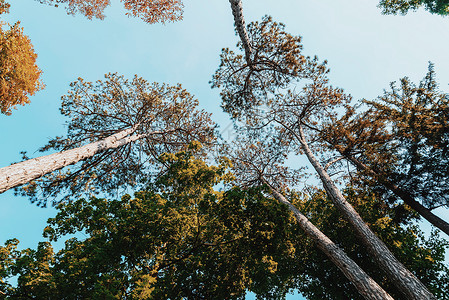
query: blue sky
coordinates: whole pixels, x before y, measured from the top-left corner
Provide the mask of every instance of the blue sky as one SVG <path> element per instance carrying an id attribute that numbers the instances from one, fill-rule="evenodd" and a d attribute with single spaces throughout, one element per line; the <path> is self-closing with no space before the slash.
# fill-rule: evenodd
<path id="1" fill-rule="evenodd" d="M 20 151 L 27 150 L 31 156 L 52 137 L 64 134 L 64 121 L 59 112 L 60 98 L 68 89 L 69 83 L 80 77 L 92 81 L 102 79 L 105 73 L 116 72 L 131 77 L 136 74 L 150 81 L 165 82 L 172 84 L 179 83 L 198 98 L 202 107 L 213 114 L 213 119 L 224 128 L 231 122 L 219 107 L 220 101 L 217 90 L 211 90 L 208 83 L 218 65 L 221 48 L 234 46 L 238 38 L 234 35 L 232 14 L 227 0 L 185 0 L 184 21 L 163 25 L 147 25 L 139 19 L 127 18 L 119 0 L 112 0 L 112 5 L 106 11 L 106 19 L 89 21 L 83 16 L 68 16 L 64 9 L 43 5 L 33 0 L 13 0 L 10 15 L 5 17 L 10 23 L 20 20 L 26 34 L 30 37 L 38 55 L 38 64 L 43 71 L 43 78 L 46 88 L 31 98 L 32 104 L 14 110 L 12 116 L 0 115 L 0 168 L 20 160 Z M 420 11 L 404 16 L 382 16 L 375 0 L 317 0 L 313 1 L 297 0 L 243 0 L 244 12 L 247 22 L 260 19 L 267 14 L 286 24 L 287 31 L 303 37 L 304 53 L 328 60 L 331 70 L 330 77 L 334 85 L 343 88 L 357 99 L 362 98 L 372 99 L 381 94 L 391 81 L 407 76 L 416 82 L 425 75 L 429 61 L 433 61 L 442 90 L 448 91 L 449 75 L 449 61 L 447 57 L 449 46 L 449 19 Z M 12 237 L 18 237 L 23 247 L 36 247 L 47 218 L 53 216 L 55 212 L 52 208 L 43 209 L 35 207 L 24 198 L 16 197 L 10 191 L 0 195 L 0 244 Z M 443 216 L 449 220 L 448 211 L 438 211 Z"/>

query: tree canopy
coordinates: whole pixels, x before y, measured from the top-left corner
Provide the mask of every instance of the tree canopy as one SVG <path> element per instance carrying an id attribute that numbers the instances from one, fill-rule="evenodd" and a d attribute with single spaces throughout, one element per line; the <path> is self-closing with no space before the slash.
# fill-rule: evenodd
<path id="1" fill-rule="evenodd" d="M 147 23 L 155 23 L 159 22 L 163 23 L 168 22 L 173 22 L 182 19 L 183 5 L 181 1 L 177 0 L 121 0 L 128 11 L 127 15 L 140 18 Z M 80 13 L 90 19 L 95 18 L 104 19 L 104 9 L 110 5 L 110 0 L 36 0 L 42 3 L 56 6 L 64 5 L 68 14 L 73 15 Z"/>
<path id="2" fill-rule="evenodd" d="M 24 33 L 19 21 L 12 25 L 0 20 L 0 112 L 7 115 L 12 113 L 11 109 L 15 108 L 18 105 L 24 105 L 30 102 L 29 97 L 33 95 L 44 87 L 40 77 L 42 72 L 36 64 L 36 60 L 37 56 L 29 38 Z M 10 4 L 6 3 L 5 0 L 0 0 L 0 15 L 9 12 Z"/>
<path id="3" fill-rule="evenodd" d="M 382 8 L 384 14 L 407 14 L 411 10 L 416 10 L 421 7 L 422 7 L 433 14 L 437 14 L 445 16 L 449 14 L 449 1 L 445 0 L 381 0 L 378 7 Z"/>

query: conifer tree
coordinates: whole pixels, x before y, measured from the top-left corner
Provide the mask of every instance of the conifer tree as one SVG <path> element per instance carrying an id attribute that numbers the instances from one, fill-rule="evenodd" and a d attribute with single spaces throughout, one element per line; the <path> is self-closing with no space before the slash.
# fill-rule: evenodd
<path id="1" fill-rule="evenodd" d="M 400 199 L 416 211 L 433 225 L 449 235 L 449 224 L 432 213 L 432 209 L 442 206 L 447 208 L 449 203 L 447 182 L 449 178 L 449 168 L 448 109 L 449 97 L 447 93 L 441 92 L 435 79 L 435 71 L 431 63 L 428 72 L 418 86 L 414 84 L 407 78 L 403 78 L 398 86 L 395 82 L 391 83 L 391 88 L 376 100 L 363 102 L 368 108 L 364 111 L 349 106 L 345 115 L 329 123 L 326 129 L 322 131 L 321 136 L 328 144 L 329 148 L 337 151 L 354 165 L 359 172 L 357 176 L 365 179 L 366 183 L 383 191 L 384 197 L 390 201 L 395 202 Z"/>
<path id="2" fill-rule="evenodd" d="M 172 152 L 182 149 L 192 141 L 197 140 L 209 146 L 214 138 L 214 126 L 209 114 L 197 108 L 198 102 L 185 90 L 180 85 L 174 86 L 149 82 L 136 76 L 130 81 L 116 74 L 107 74 L 104 81 L 87 82 L 80 78 L 71 85 L 72 89 L 62 99 L 61 113 L 67 117 L 67 136 L 54 138 L 45 146 L 40 149 L 41 152 L 54 151 L 59 152 L 11 165 L 0 169 L 0 193 L 19 185 L 24 185 L 16 190 L 20 194 L 28 196 L 32 200 L 44 206 L 47 199 L 63 199 L 77 196 L 83 193 L 88 194 L 102 193 L 116 194 L 118 190 L 145 184 L 144 179 L 161 171 L 163 166 L 157 158 L 164 152 Z"/>

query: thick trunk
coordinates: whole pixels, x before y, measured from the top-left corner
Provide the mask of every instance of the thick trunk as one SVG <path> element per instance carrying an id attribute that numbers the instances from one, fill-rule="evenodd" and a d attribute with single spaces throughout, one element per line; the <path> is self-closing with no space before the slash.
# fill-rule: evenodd
<path id="1" fill-rule="evenodd" d="M 343 155 L 351 162 L 361 171 L 367 172 L 371 176 L 379 181 L 383 185 L 390 190 L 401 199 L 408 205 L 433 225 L 438 228 L 449 236 L 449 223 L 448 223 L 434 214 L 427 208 L 422 205 L 417 201 L 407 192 L 398 187 L 398 186 L 387 179 L 383 178 L 364 164 L 360 162 L 355 158 L 348 155 Z"/>
<path id="2" fill-rule="evenodd" d="M 242 4 L 241 0 L 229 0 L 234 18 L 235 23 L 235 27 L 242 43 L 243 47 L 245 51 L 245 57 L 248 65 L 251 65 L 251 56 L 252 52 L 251 45 L 246 29 L 245 22 L 242 11 Z"/>
<path id="3" fill-rule="evenodd" d="M 353 227 L 358 235 L 364 243 L 370 253 L 384 272 L 386 273 L 393 284 L 410 300 L 414 299 L 418 300 L 427 299 L 436 299 L 434 295 L 426 288 L 422 282 L 418 279 L 396 259 L 383 242 L 373 233 L 355 210 L 346 200 L 325 170 L 317 160 L 308 146 L 302 128 L 300 126 L 298 140 L 309 161 L 317 172 L 329 197 L 337 208 Z"/>
<path id="4" fill-rule="evenodd" d="M 316 227 L 294 206 L 279 192 L 265 181 L 262 180 L 270 189 L 274 197 L 280 202 L 286 205 L 294 215 L 297 221 L 300 226 L 310 238 L 312 238 L 317 245 L 325 254 L 344 274 L 354 285 L 361 295 L 366 299 L 394 299 L 386 292 L 350 258 L 346 254 L 342 249 L 341 249 Z"/>
<path id="5" fill-rule="evenodd" d="M 135 130 L 132 128 L 121 131 L 102 140 L 85 145 L 81 147 L 32 159 L 5 167 L 0 169 L 0 194 L 10 189 L 21 185 L 43 176 L 49 173 L 69 165 L 74 164 L 87 158 L 91 157 L 100 152 L 110 149 L 117 148 L 142 138 L 145 135 L 136 135 L 128 136 Z"/>

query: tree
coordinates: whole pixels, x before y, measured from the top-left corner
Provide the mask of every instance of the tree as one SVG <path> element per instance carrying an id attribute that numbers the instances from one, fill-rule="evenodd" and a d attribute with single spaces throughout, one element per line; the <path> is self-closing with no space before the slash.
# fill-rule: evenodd
<path id="1" fill-rule="evenodd" d="M 285 205 L 295 217 L 297 223 L 308 237 L 313 240 L 314 244 L 335 264 L 352 284 L 356 287 L 357 291 L 367 299 L 393 299 L 387 293 L 336 244 L 332 241 L 312 223 L 308 219 L 304 214 L 283 195 L 282 191 L 285 190 L 288 183 L 297 181 L 295 174 L 291 174 L 287 168 L 282 166 L 282 163 L 285 158 L 279 146 L 274 143 L 267 144 L 260 142 L 252 145 L 249 140 L 242 137 L 237 145 L 230 150 L 226 148 L 226 153 L 231 156 L 231 161 L 233 161 L 233 168 L 236 174 L 236 178 L 235 182 L 239 187 L 246 188 L 263 185 L 267 186 L 270 192 L 279 203 Z"/>
<path id="2" fill-rule="evenodd" d="M 251 188 L 243 190 L 235 186 L 218 192 L 212 188 L 218 184 L 228 184 L 233 177 L 227 170 L 230 161 L 224 157 L 217 166 L 209 166 L 202 160 L 195 157 L 199 147 L 193 143 L 186 152 L 162 155 L 161 159 L 170 164 L 167 172 L 145 190 L 137 193 L 133 197 L 126 195 L 119 200 L 92 198 L 59 204 L 57 216 L 51 219 L 43 234 L 51 241 L 61 239 L 68 234 L 84 231 L 83 237 L 69 239 L 61 250 L 55 253 L 49 242 L 43 242 L 35 249 L 18 250 L 18 240 L 9 240 L 0 250 L 0 292 L 8 297 L 22 299 L 31 297 L 52 299 L 73 298 L 179 299 L 244 299 L 246 291 L 253 291 L 260 299 L 283 299 L 290 290 L 297 289 L 314 299 L 359 298 L 355 290 L 316 249 L 313 241 L 304 235 L 287 207 L 266 195 L 267 188 Z M 447 290 L 447 281 L 441 272 L 446 271 L 443 265 L 443 242 L 435 238 L 427 241 L 416 238 L 414 227 L 385 226 L 389 221 L 388 211 L 376 209 L 377 199 L 363 194 L 349 197 L 360 207 L 376 229 L 395 243 L 395 249 L 407 257 L 411 266 L 419 270 L 442 296 Z M 291 193 L 292 200 L 325 229 L 340 240 L 365 266 L 369 266 L 379 279 L 386 280 L 369 261 L 363 248 L 354 243 L 354 236 L 321 191 L 312 193 L 313 202 L 298 193 Z M 17 287 L 9 283 L 10 276 L 17 276 Z M 359 201 L 363 197 L 368 197 L 369 201 Z"/>
<path id="3" fill-rule="evenodd" d="M 260 25 L 256 23 L 248 26 L 250 34 L 250 39 L 259 41 L 261 46 L 252 50 L 256 52 L 271 49 L 277 55 L 262 57 L 263 65 L 271 65 L 276 66 L 267 73 L 267 69 L 253 70 L 242 62 L 241 56 L 224 49 L 220 66 L 213 78 L 213 87 L 219 87 L 223 85 L 222 96 L 224 110 L 231 111 L 231 116 L 235 119 L 244 119 L 249 132 L 254 129 L 268 127 L 271 123 L 274 131 L 282 132 L 276 137 L 280 144 L 291 145 L 295 153 L 303 152 L 316 171 L 329 197 L 353 227 L 374 258 L 396 286 L 411 299 L 434 299 L 434 297 L 420 281 L 396 259 L 388 248 L 370 229 L 344 197 L 326 171 L 313 154 L 304 132 L 304 126 L 310 132 L 319 131 L 325 122 L 335 116 L 338 106 L 344 106 L 349 97 L 344 95 L 342 91 L 329 85 L 327 77 L 328 70 L 324 63 L 320 64 L 317 59 L 304 58 L 300 53 L 299 38 L 293 38 L 282 30 L 283 26 L 272 22 L 270 18 L 265 18 Z M 306 83 L 300 91 L 289 91 L 281 93 L 299 79 L 308 79 L 310 83 Z M 286 57 L 285 65 L 278 57 Z M 259 28 L 259 30 L 250 30 L 250 28 Z"/>
<path id="4" fill-rule="evenodd" d="M 0 169 L 1 191 L 25 183 L 17 192 L 28 196 L 39 204 L 45 205 L 47 198 L 62 196 L 66 198 L 75 197 L 83 193 L 91 194 L 101 192 L 116 194 L 120 188 L 124 189 L 129 186 L 136 187 L 145 183 L 145 179 L 153 172 L 157 173 L 163 165 L 157 160 L 161 153 L 180 150 L 195 139 L 209 146 L 214 138 L 214 125 L 210 119 L 209 114 L 197 109 L 198 102 L 185 90 L 180 86 L 169 86 L 149 82 L 136 76 L 130 81 L 116 74 L 107 74 L 104 81 L 86 82 L 81 79 L 71 84 L 72 90 L 62 98 L 61 113 L 69 118 L 67 125 L 68 130 L 65 138 L 57 137 L 39 150 L 43 152 L 53 150 L 60 152 L 29 160 Z M 73 168 L 58 169 L 80 162 Z"/>
<path id="5" fill-rule="evenodd" d="M 127 15 L 140 18 L 147 23 L 155 23 L 159 22 L 164 23 L 167 21 L 174 22 L 182 19 L 183 5 L 181 1 L 177 0 L 122 0 L 126 9 L 129 11 Z M 36 0 L 42 3 L 57 6 L 64 3 L 68 14 L 74 15 L 78 13 L 82 14 L 89 19 L 95 18 L 102 19 L 105 17 L 103 13 L 105 8 L 110 5 L 110 0 Z"/>
<path id="6" fill-rule="evenodd" d="M 399 13 L 405 15 L 411 10 L 417 10 L 418 8 L 422 7 L 433 14 L 437 14 L 445 16 L 449 14 L 449 1 L 445 0 L 381 0 L 378 7 L 382 8 L 384 14 L 397 14 Z"/>
<path id="7" fill-rule="evenodd" d="M 42 72 L 36 64 L 36 60 L 37 56 L 29 38 L 23 34 L 23 28 L 19 26 L 21 22 L 16 22 L 13 26 L 0 20 L 0 112 L 7 115 L 11 115 L 11 109 L 19 105 L 24 105 L 30 102 L 29 97 L 33 95 L 44 87 L 40 77 Z M 9 12 L 10 5 L 3 0 L 0 0 L 0 15 Z M 3 27 L 9 27 L 7 30 Z"/>
<path id="8" fill-rule="evenodd" d="M 366 183 L 383 191 L 384 198 L 394 202 L 399 198 L 415 210 L 432 224 L 449 235 L 449 224 L 430 211 L 435 208 L 441 206 L 448 206 L 448 189 L 446 183 L 449 178 L 449 145 L 448 132 L 449 124 L 447 120 L 449 96 L 438 89 L 432 64 L 430 64 L 428 73 L 417 87 L 407 78 L 403 78 L 399 88 L 395 82 L 391 83 L 391 90 L 387 91 L 375 101 L 365 101 L 367 108 L 364 112 L 348 106 L 347 112 L 343 117 L 334 120 L 322 134 L 322 138 L 329 143 L 329 147 L 336 150 L 353 164 L 359 171 L 358 177 L 366 178 Z"/>

